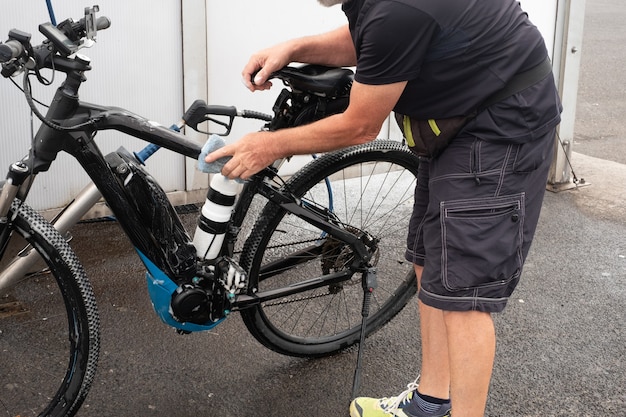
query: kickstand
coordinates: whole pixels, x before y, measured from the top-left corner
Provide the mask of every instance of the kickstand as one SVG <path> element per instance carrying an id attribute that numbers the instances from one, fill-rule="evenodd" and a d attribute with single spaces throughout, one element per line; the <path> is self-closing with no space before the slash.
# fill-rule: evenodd
<path id="1" fill-rule="evenodd" d="M 354 375 L 352 391 L 352 399 L 356 398 L 360 385 L 362 365 L 362 358 L 364 350 L 364 345 L 366 333 L 367 321 L 369 314 L 370 304 L 373 291 L 377 287 L 376 268 L 370 267 L 364 272 L 363 283 L 363 289 L 364 293 L 362 311 L 362 319 L 359 346 L 357 357 L 357 363 Z"/>

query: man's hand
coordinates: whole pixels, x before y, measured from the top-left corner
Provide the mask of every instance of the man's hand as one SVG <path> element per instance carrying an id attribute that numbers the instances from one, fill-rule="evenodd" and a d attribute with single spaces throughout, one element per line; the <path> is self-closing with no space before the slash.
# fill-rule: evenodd
<path id="1" fill-rule="evenodd" d="M 246 179 L 282 157 L 332 151 L 349 146 L 368 142 L 376 138 L 382 124 L 394 107 L 406 86 L 406 81 L 383 85 L 366 85 L 355 81 L 352 86 L 349 105 L 345 112 L 327 117 L 321 120 L 301 126 L 269 132 L 256 132 L 245 135 L 238 141 L 214 151 L 204 159 L 209 164 L 222 157 L 233 156 L 222 168 L 222 175 L 232 179 L 238 178 Z"/>
<path id="2" fill-rule="evenodd" d="M 245 86 L 251 91 L 266 90 L 270 88 L 272 84 L 268 80 L 272 73 L 281 69 L 292 62 L 306 63 L 340 67 L 356 65 L 356 54 L 348 26 L 345 25 L 337 29 L 319 35 L 307 36 L 290 40 L 260 51 L 252 55 L 242 72 L 242 80 Z"/>
<path id="3" fill-rule="evenodd" d="M 288 41 L 258 52 L 251 56 L 248 62 L 244 67 L 242 71 L 242 80 L 245 86 L 251 91 L 256 91 L 271 89 L 272 83 L 267 80 L 272 73 L 279 70 L 291 62 L 289 52 L 291 48 Z"/>
<path id="4" fill-rule="evenodd" d="M 244 136 L 238 141 L 218 149 L 206 156 L 205 161 L 209 163 L 226 156 L 233 156 L 223 167 L 221 173 L 225 176 L 231 179 L 239 178 L 244 180 L 249 178 L 254 174 L 271 165 L 274 161 L 282 156 L 276 149 L 275 143 L 269 140 L 270 132 L 254 132 Z"/>

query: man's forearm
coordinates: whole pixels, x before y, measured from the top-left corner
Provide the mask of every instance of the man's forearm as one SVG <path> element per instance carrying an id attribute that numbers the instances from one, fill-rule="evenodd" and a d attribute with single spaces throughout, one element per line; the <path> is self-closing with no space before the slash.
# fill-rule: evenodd
<path id="1" fill-rule="evenodd" d="M 321 34 L 294 39 L 290 41 L 292 50 L 291 56 L 293 62 L 297 62 L 317 64 L 332 66 L 352 66 L 356 65 L 356 54 L 350 33 L 347 25 L 335 30 Z"/>

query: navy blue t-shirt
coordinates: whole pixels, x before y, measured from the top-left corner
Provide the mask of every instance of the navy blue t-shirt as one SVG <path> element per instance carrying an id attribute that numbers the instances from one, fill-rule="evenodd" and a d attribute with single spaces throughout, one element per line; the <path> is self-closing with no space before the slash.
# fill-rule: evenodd
<path id="1" fill-rule="evenodd" d="M 514 0 L 350 0 L 343 5 L 357 53 L 357 69 L 354 80 L 364 84 L 378 85 L 404 81 L 408 83 L 394 110 L 417 119 L 446 118 L 471 114 L 492 94 L 502 89 L 512 77 L 541 63 L 547 57 L 547 51 L 541 34 Z M 551 75 L 534 86 L 506 99 L 482 112 L 466 127 L 465 132 L 486 139 L 508 139 L 514 141 L 526 141 L 542 134 L 560 122 L 560 101 Z"/>

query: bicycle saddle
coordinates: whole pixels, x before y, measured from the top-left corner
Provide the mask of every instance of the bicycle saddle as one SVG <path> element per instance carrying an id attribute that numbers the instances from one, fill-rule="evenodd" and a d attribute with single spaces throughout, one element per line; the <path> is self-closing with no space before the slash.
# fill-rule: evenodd
<path id="1" fill-rule="evenodd" d="M 288 66 L 272 74 L 271 78 L 276 78 L 280 79 L 287 85 L 296 91 L 303 91 L 325 97 L 332 98 L 348 95 L 353 81 L 354 74 L 352 70 L 344 68 L 329 67 L 318 65 L 306 65 L 301 67 L 296 67 Z"/>

